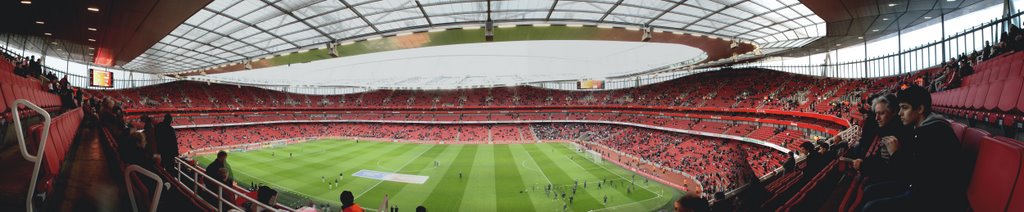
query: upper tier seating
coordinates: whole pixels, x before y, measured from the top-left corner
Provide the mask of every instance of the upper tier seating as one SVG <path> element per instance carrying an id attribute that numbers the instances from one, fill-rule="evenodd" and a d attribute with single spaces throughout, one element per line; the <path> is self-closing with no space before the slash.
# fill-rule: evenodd
<path id="1" fill-rule="evenodd" d="M 784 109 L 831 114 L 842 117 L 849 117 L 848 111 L 836 111 L 829 107 L 819 106 L 848 101 L 837 94 L 830 97 L 828 101 L 811 100 L 809 87 L 821 87 L 814 90 L 831 91 L 845 91 L 852 85 L 859 85 L 843 80 L 820 78 L 763 70 L 736 70 L 730 71 L 704 73 L 652 85 L 616 90 L 592 91 L 557 91 L 527 86 L 425 91 L 382 90 L 342 95 L 323 96 L 292 94 L 252 87 L 182 81 L 130 89 L 114 90 L 97 90 L 92 92 L 124 102 L 126 109 L 183 108 L 287 107 L 436 107 L 539 105 L 555 106 L 576 105 L 624 105 L 745 108 Z M 679 84 L 693 84 L 702 86 L 674 86 Z M 793 103 L 784 105 L 776 104 L 783 101 Z M 764 89 L 775 90 L 770 95 Z M 810 107 L 816 101 L 819 107 Z"/>
<path id="2" fill-rule="evenodd" d="M 1024 92 L 1020 92 L 1024 87 L 1024 52 L 1004 55 L 982 62 L 974 67 L 975 73 L 964 78 L 962 87 L 938 92 L 932 94 L 933 102 L 938 112 L 960 116 L 1006 126 L 1010 126 L 1015 123 L 1024 122 L 1024 116 L 1021 115 L 1024 110 Z"/>

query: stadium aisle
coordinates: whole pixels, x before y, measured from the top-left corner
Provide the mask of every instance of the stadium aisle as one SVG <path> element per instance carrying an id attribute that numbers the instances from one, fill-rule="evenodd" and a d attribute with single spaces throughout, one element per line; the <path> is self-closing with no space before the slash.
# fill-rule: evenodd
<path id="1" fill-rule="evenodd" d="M 119 171 L 111 165 L 116 163 L 103 152 L 105 147 L 101 142 L 93 129 L 81 129 L 79 136 L 78 147 L 71 156 L 67 174 L 56 183 L 66 183 L 66 186 L 59 186 L 55 188 L 64 188 L 63 192 L 57 189 L 54 193 L 58 195 L 51 198 L 58 198 L 49 203 L 58 204 L 47 208 L 54 208 L 58 211 L 130 211 L 125 191 L 121 190 L 120 181 L 114 179 L 123 179 L 123 176 L 117 176 Z"/>

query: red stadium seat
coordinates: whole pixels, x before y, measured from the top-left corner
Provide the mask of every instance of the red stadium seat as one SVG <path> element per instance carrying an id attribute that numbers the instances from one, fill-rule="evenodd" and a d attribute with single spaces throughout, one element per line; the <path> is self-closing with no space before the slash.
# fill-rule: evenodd
<path id="1" fill-rule="evenodd" d="M 965 124 L 963 124 L 956 122 L 951 122 L 951 126 L 954 132 L 959 140 L 963 141 L 963 135 L 967 127 Z"/>
<path id="2" fill-rule="evenodd" d="M 974 211 L 1007 211 L 1011 196 L 1014 191 L 1014 185 L 1022 183 L 1017 180 L 1024 158 L 1024 147 L 989 137 L 984 137 L 980 144 L 979 153 L 968 189 L 967 195 L 969 204 Z"/>
<path id="3" fill-rule="evenodd" d="M 967 128 L 964 133 L 964 137 L 962 140 L 964 150 L 969 154 L 967 158 L 970 158 L 978 153 L 979 144 L 983 138 L 991 135 L 987 132 L 976 128 Z"/>
<path id="4" fill-rule="evenodd" d="M 12 86 L 12 83 L 4 82 L 0 85 L 1 92 L 3 93 L 4 102 L 6 102 L 5 107 L 9 107 L 11 103 L 12 103 L 16 100 L 15 95 L 15 87 Z M 6 109 L 3 111 L 5 112 L 8 110 Z"/>
<path id="5" fill-rule="evenodd" d="M 946 90 L 941 93 L 945 93 L 943 95 L 943 107 L 950 107 L 952 106 L 952 102 L 954 101 L 956 93 L 954 90 Z"/>
<path id="6" fill-rule="evenodd" d="M 993 82 L 1002 81 L 1006 72 L 1009 68 L 1010 64 L 1008 60 L 1006 61 L 1000 61 L 1001 63 L 993 69 L 987 74 L 988 82 Z"/>
<path id="7" fill-rule="evenodd" d="M 974 80 L 976 85 L 982 85 L 986 84 L 991 81 L 990 80 L 990 75 L 995 72 L 998 68 L 997 66 L 992 66 L 994 67 L 978 72 L 973 75 L 977 75 L 975 80 Z"/>
<path id="8" fill-rule="evenodd" d="M 1011 198 L 1008 203 L 1008 207 L 1006 211 L 1024 211 L 1024 163 L 1022 163 L 1019 171 L 1017 177 L 1015 186 L 1013 186 L 1013 193 L 1011 194 Z M 996 139 L 1004 142 L 1009 143 L 1016 144 L 1020 146 L 1024 146 L 1020 141 L 1004 137 L 996 137 Z M 1004 160 L 1009 160 L 1009 158 L 1004 158 Z"/>
<path id="9" fill-rule="evenodd" d="M 984 94 L 988 93 L 988 88 L 987 84 L 978 84 L 974 86 L 973 85 L 971 90 L 971 94 L 970 94 L 973 99 L 971 102 L 971 104 L 967 105 L 969 109 L 970 108 L 975 109 L 980 109 L 984 106 L 985 100 L 987 96 Z"/>
<path id="10" fill-rule="evenodd" d="M 982 108 L 988 110 L 992 110 L 996 109 L 1000 100 L 1001 95 L 1003 91 L 1004 83 L 1007 81 L 995 81 L 988 85 L 987 93 L 983 93 L 983 95 L 978 96 L 985 96 L 985 100 Z"/>
<path id="11" fill-rule="evenodd" d="M 1017 99 L 1016 110 L 1019 111 L 1024 111 L 1024 92 L 1020 92 L 1020 94 Z"/>
<path id="12" fill-rule="evenodd" d="M 1012 61 L 1006 75 L 1009 77 L 1017 76 L 1018 77 L 1024 77 L 1024 72 L 1022 72 L 1022 69 L 1024 69 L 1024 54 L 1015 54 L 1016 57 L 1012 59 Z"/>
<path id="13" fill-rule="evenodd" d="M 962 87 L 957 89 L 960 93 L 956 104 L 955 107 L 962 108 L 966 108 L 970 101 L 968 99 L 974 100 L 971 98 L 969 98 L 971 94 L 972 87 Z"/>
<path id="14" fill-rule="evenodd" d="M 1021 94 L 1022 85 L 1024 85 L 1024 78 L 1017 76 L 1012 76 L 1002 83 L 1004 87 L 1000 88 L 1001 92 L 999 96 L 999 102 L 996 108 L 1001 111 L 1008 112 L 1014 109 L 1018 99 Z"/>

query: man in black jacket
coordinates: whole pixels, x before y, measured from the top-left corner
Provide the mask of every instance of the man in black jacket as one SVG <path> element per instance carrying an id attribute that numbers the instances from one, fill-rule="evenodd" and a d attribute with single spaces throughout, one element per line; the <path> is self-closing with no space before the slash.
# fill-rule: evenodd
<path id="1" fill-rule="evenodd" d="M 165 169 L 172 170 L 175 168 L 173 164 L 174 158 L 178 157 L 179 153 L 178 144 L 174 128 L 171 126 L 173 119 L 171 115 L 169 113 L 165 114 L 163 119 L 155 128 L 155 135 L 157 142 L 157 148 L 161 156 L 161 163 Z"/>
<path id="2" fill-rule="evenodd" d="M 871 201 L 865 205 L 864 211 L 956 211 L 964 209 L 966 187 L 967 181 L 964 167 L 960 160 L 960 143 L 953 132 L 949 122 L 939 115 L 931 113 L 931 96 L 923 87 L 912 86 L 901 91 L 896 95 L 900 110 L 898 114 L 902 123 L 914 128 L 908 139 L 899 141 L 890 146 L 891 159 L 894 166 L 903 171 L 900 176 L 908 185 L 904 193 Z"/>

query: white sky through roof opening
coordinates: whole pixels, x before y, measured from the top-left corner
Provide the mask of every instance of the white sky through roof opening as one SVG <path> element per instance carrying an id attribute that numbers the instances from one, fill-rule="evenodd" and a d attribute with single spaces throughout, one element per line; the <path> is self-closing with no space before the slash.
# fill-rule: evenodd
<path id="1" fill-rule="evenodd" d="M 699 57 L 704 52 L 694 47 L 676 44 L 611 41 L 521 41 L 452 45 L 382 52 L 236 72 L 208 75 L 209 78 L 233 81 L 248 82 L 284 83 L 299 85 L 340 85 L 382 87 L 448 87 L 520 83 L 551 80 L 596 79 L 646 70 Z"/>

